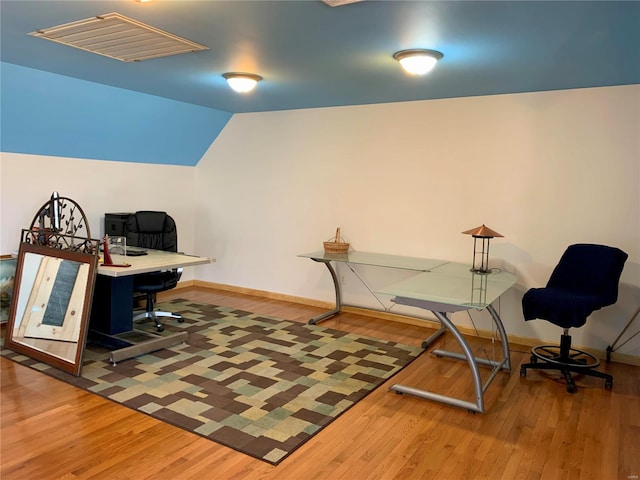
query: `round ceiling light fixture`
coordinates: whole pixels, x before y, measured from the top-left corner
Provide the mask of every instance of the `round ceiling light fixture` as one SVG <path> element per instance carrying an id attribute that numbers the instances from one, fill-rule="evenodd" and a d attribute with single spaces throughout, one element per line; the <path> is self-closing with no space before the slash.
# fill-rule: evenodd
<path id="1" fill-rule="evenodd" d="M 422 49 L 410 49 L 397 52 L 392 57 L 398 61 L 406 72 L 415 75 L 423 75 L 431 71 L 439 59 L 444 58 L 442 53 L 434 50 Z"/>
<path id="2" fill-rule="evenodd" d="M 249 73 L 231 72 L 222 75 L 227 81 L 230 87 L 235 91 L 241 93 L 245 93 L 249 92 L 254 89 L 258 82 L 262 80 L 262 77 L 258 75 Z"/>

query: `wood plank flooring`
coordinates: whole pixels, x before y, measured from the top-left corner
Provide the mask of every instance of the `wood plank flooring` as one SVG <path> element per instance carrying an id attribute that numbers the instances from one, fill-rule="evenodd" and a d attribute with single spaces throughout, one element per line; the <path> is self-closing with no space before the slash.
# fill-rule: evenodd
<path id="1" fill-rule="evenodd" d="M 155 479 L 278 480 L 345 479 L 349 480 L 390 479 L 532 479 L 637 480 L 640 475 L 640 367 L 613 363 L 599 367 L 614 375 L 614 391 L 605 391 L 601 381 L 587 377 L 578 379 L 579 391 L 569 395 L 558 375 L 530 371 L 526 379 L 519 376 L 519 365 L 529 357 L 527 348 L 512 344 L 512 374 L 500 373 L 485 394 L 486 414 L 472 414 L 460 409 L 390 392 L 387 387 L 396 382 L 451 395 L 474 395 L 466 362 L 432 357 L 428 352 L 331 424 L 276 467 L 143 415 L 2 358 L 1 362 L 1 479 Z M 161 298 L 184 298 L 304 322 L 322 309 L 287 302 L 194 287 L 172 291 Z M 417 345 L 433 330 L 346 313 L 322 323 L 324 326 Z M 455 349 L 455 341 L 447 335 L 438 340 L 437 347 Z M 470 339 L 471 345 L 476 349 L 481 340 Z"/>

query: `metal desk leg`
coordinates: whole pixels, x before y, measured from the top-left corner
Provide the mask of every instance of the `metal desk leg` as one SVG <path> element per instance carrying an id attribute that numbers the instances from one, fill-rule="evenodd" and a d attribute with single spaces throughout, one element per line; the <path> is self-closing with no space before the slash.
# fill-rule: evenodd
<path id="1" fill-rule="evenodd" d="M 425 349 L 427 348 L 441 336 L 446 332 L 446 328 L 443 324 L 439 329 L 426 339 L 423 341 L 421 346 L 424 350 Z"/>
<path id="2" fill-rule="evenodd" d="M 393 385 L 390 389 L 398 393 L 404 393 L 430 400 L 436 401 L 458 407 L 464 408 L 470 411 L 475 412 L 484 413 L 483 391 L 478 367 L 474 356 L 467 342 L 447 316 L 445 312 L 437 312 L 433 312 L 438 319 L 454 336 L 464 351 L 464 355 L 469 365 L 472 375 L 474 386 L 476 403 L 474 403 L 443 395 L 398 384 Z M 450 356 L 448 352 L 440 351 L 434 351 L 434 353 L 444 356 Z"/>
<path id="3" fill-rule="evenodd" d="M 508 339 L 506 332 L 500 318 L 498 314 L 492 305 L 488 305 L 487 308 L 498 330 L 500 336 L 500 340 L 502 344 L 503 358 L 501 368 L 506 371 L 510 371 L 511 369 L 510 355 Z"/>
<path id="4" fill-rule="evenodd" d="M 314 259 L 314 261 L 324 263 L 331 275 L 334 284 L 335 294 L 335 308 L 329 311 L 314 317 L 309 320 L 308 324 L 314 325 L 321 321 L 329 318 L 339 313 L 340 313 L 342 303 L 341 298 L 341 290 L 337 275 L 330 261 L 325 261 Z"/>
<path id="5" fill-rule="evenodd" d="M 464 355 L 458 353 L 441 350 L 435 350 L 430 352 L 438 356 L 464 360 L 468 362 L 473 381 L 476 400 L 475 404 L 467 401 L 397 384 L 392 386 L 391 390 L 401 393 L 406 393 L 419 397 L 467 409 L 474 412 L 484 413 L 484 405 L 483 394 L 500 370 L 510 371 L 510 354 L 507 336 L 500 318 L 493 306 L 489 305 L 487 308 L 498 330 L 502 344 L 502 351 L 503 357 L 501 361 L 496 361 L 475 357 L 472 352 L 467 342 L 447 316 L 445 312 L 433 312 L 447 330 L 453 334 L 463 351 Z M 484 385 L 482 385 L 478 364 L 494 367 Z"/>
<path id="6" fill-rule="evenodd" d="M 616 345 L 620 339 L 624 334 L 629 327 L 640 313 L 640 306 L 638 308 L 623 329 L 613 343 L 606 348 L 606 358 L 607 364 L 611 359 L 611 353 L 615 351 L 617 347 L 618 348 L 624 345 L 640 333 L 640 330 L 636 332 L 627 339 L 621 344 L 616 347 Z"/>

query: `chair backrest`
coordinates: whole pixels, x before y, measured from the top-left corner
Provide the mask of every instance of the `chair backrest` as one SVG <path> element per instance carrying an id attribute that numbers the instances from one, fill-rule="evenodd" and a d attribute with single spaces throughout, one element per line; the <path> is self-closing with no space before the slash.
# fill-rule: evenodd
<path id="1" fill-rule="evenodd" d="M 601 307 L 614 304 L 617 300 L 619 280 L 626 260 L 628 256 L 625 252 L 615 247 L 593 244 L 574 244 L 567 248 L 551 275 L 546 287 L 563 289 L 578 293 L 586 294 L 600 297 Z"/>
<path id="2" fill-rule="evenodd" d="M 127 219 L 125 226 L 125 235 L 128 246 L 135 246 L 145 248 L 177 252 L 177 231 L 175 222 L 172 217 L 165 212 L 159 211 L 138 211 Z"/>

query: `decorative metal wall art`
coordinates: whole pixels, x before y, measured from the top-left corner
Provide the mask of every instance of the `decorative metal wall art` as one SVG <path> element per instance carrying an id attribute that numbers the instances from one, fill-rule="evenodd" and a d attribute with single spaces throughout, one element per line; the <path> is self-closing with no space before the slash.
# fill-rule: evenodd
<path id="1" fill-rule="evenodd" d="M 72 199 L 59 196 L 57 192 L 53 192 L 50 199 L 39 208 L 30 225 L 30 234 L 27 238 L 23 237 L 21 241 L 52 248 L 90 253 L 98 247 L 92 243 L 89 225 L 85 214 L 80 206 Z"/>

